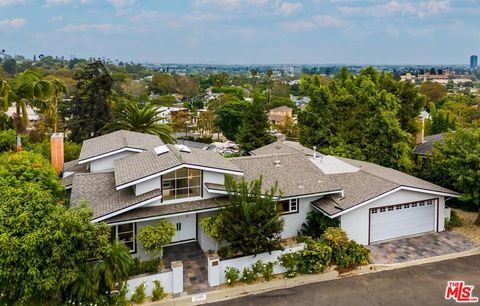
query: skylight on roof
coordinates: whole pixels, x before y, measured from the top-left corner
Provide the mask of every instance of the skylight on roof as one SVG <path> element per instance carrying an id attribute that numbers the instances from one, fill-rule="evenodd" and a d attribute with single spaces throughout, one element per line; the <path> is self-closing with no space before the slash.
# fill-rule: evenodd
<path id="1" fill-rule="evenodd" d="M 190 147 L 189 149 L 187 146 L 186 146 L 182 144 L 178 144 L 174 146 L 178 149 L 179 152 L 191 153 Z"/>
<path id="2" fill-rule="evenodd" d="M 165 153 L 169 152 L 169 148 L 165 145 L 162 145 L 154 148 L 154 152 L 155 152 L 157 156 Z"/>

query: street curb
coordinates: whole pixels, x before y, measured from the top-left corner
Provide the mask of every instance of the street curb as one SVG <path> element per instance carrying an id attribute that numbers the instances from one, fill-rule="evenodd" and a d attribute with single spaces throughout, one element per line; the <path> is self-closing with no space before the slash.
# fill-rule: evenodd
<path id="1" fill-rule="evenodd" d="M 355 276 L 416 266 L 431 263 L 471 256 L 480 254 L 480 247 L 475 248 L 467 251 L 437 256 L 400 263 L 390 264 L 371 264 L 359 267 L 349 272 L 340 274 L 331 266 L 326 273 L 310 275 L 301 275 L 295 278 L 287 279 L 277 279 L 266 282 L 262 282 L 253 284 L 246 284 L 228 288 L 224 288 L 207 292 L 205 301 L 192 302 L 192 297 L 197 295 L 187 295 L 168 300 L 143 304 L 150 306 L 168 306 L 197 305 L 222 301 L 271 291 L 275 290 L 292 288 L 303 285 L 322 282 Z"/>

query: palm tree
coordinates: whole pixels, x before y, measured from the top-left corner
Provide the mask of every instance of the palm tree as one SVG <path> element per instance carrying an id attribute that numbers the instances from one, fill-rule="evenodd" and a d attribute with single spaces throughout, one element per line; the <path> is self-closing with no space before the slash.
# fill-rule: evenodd
<path id="1" fill-rule="evenodd" d="M 27 107 L 34 107 L 45 111 L 48 107 L 48 99 L 51 95 L 52 90 L 50 83 L 47 81 L 42 79 L 42 75 L 38 72 L 32 69 L 28 69 L 15 78 L 12 83 L 11 90 L 8 91 L 6 99 L 10 102 L 15 104 L 16 110 L 15 123 L 17 135 L 17 150 L 21 150 L 21 133 L 23 133 L 28 125 L 29 118 L 28 117 Z"/>
<path id="2" fill-rule="evenodd" d="M 61 96 L 65 94 L 67 94 L 67 88 L 64 82 L 60 80 L 56 79 L 55 79 L 50 82 L 52 89 L 52 98 L 49 102 L 47 113 L 49 116 L 53 121 L 54 129 L 54 133 L 57 133 L 58 119 L 58 105 L 60 101 Z"/>
<path id="3" fill-rule="evenodd" d="M 165 143 L 174 143 L 173 131 L 170 126 L 159 123 L 162 119 L 158 110 L 157 107 L 147 103 L 145 106 L 141 107 L 136 103 L 129 103 L 121 108 L 114 117 L 115 121 L 105 125 L 104 130 L 109 132 L 111 131 L 126 130 L 156 135 Z"/>
<path id="4" fill-rule="evenodd" d="M 122 243 L 117 240 L 112 243 L 110 253 L 99 262 L 97 268 L 100 284 L 100 288 L 110 292 L 117 288 L 121 288 L 125 285 L 130 273 L 130 271 L 133 261 L 128 248 Z"/>
<path id="5" fill-rule="evenodd" d="M 0 111 L 6 111 L 10 105 L 9 100 L 10 93 L 11 89 L 9 83 L 5 80 L 0 80 Z"/>

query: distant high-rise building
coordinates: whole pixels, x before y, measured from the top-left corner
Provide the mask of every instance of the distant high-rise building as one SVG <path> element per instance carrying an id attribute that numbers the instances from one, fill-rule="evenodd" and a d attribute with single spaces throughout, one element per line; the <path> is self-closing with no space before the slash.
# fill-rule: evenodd
<path id="1" fill-rule="evenodd" d="M 472 69 L 476 69 L 478 65 L 478 56 L 476 55 L 472 55 L 470 58 L 470 68 Z"/>

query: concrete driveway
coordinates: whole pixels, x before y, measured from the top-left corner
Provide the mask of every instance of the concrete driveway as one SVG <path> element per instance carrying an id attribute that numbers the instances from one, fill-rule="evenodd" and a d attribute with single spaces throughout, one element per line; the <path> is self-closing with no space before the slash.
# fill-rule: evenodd
<path id="1" fill-rule="evenodd" d="M 419 259 L 443 255 L 460 252 L 467 251 L 476 247 L 475 243 L 458 233 L 447 231 L 434 233 L 411 237 L 375 244 L 368 246 L 371 251 L 371 259 L 373 263 L 380 264 L 399 263 Z"/>
<path id="2" fill-rule="evenodd" d="M 256 295 L 210 304 L 220 306 L 239 306 L 260 305 L 265 306 L 330 305 L 354 306 L 369 305 L 459 305 L 453 300 L 445 300 L 444 297 L 448 280 L 463 280 L 466 284 L 475 286 L 473 296 L 480 297 L 480 255 L 474 256 L 466 257 L 406 268 L 380 272 L 295 287 L 290 289 L 278 290 Z"/>

